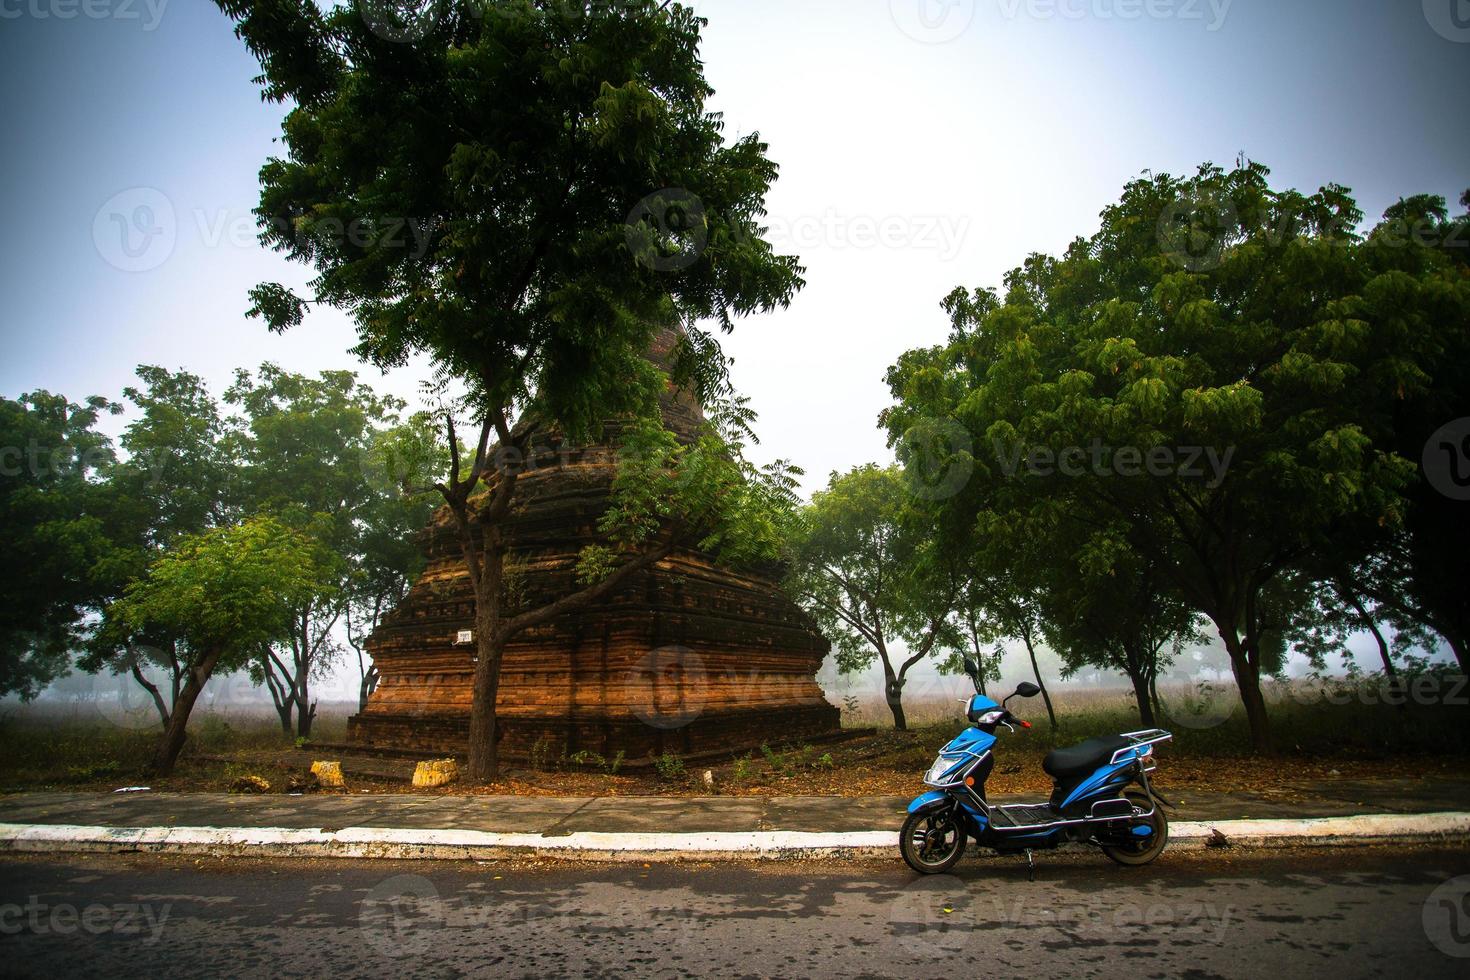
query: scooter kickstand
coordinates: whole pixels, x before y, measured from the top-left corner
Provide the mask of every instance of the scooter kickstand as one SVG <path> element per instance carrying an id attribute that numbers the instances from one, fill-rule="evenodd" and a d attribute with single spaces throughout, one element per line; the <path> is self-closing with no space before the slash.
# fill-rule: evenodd
<path id="1" fill-rule="evenodd" d="M 1028 848 L 1025 853 L 1028 864 L 1028 880 L 1034 883 L 1035 879 L 1035 865 L 1033 851 Z"/>

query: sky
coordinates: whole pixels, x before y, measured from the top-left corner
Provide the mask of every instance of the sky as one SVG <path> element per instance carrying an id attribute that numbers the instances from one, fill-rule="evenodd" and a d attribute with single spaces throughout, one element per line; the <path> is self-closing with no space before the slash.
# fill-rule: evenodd
<path id="1" fill-rule="evenodd" d="M 1470 64 L 1470 2 L 1455 0 L 695 0 L 705 18 L 705 67 L 732 137 L 759 130 L 782 173 L 769 201 L 773 241 L 802 257 L 808 284 L 789 309 L 744 320 L 725 342 L 735 381 L 760 414 L 758 459 L 787 458 L 807 469 L 807 491 L 823 486 L 829 473 L 890 457 L 875 419 L 889 401 L 883 372 L 906 349 L 942 342 L 949 328 L 938 301 L 956 286 L 995 285 L 1031 252 L 1053 252 L 1096 229 L 1098 213 L 1143 171 L 1187 173 L 1206 160 L 1229 166 L 1241 153 L 1272 167 L 1274 185 L 1311 191 L 1329 182 L 1349 186 L 1370 219 L 1401 196 L 1428 191 L 1455 201 L 1470 184 L 1470 131 L 1464 119 Z M 259 69 L 222 14 L 206 0 L 0 0 L 0 92 L 4 93 L 0 210 L 10 230 L 0 271 L 0 392 L 9 398 L 31 390 L 118 397 L 139 362 L 192 370 L 222 392 L 235 368 L 270 360 L 297 372 L 356 367 L 373 386 L 416 402 L 422 362 L 382 377 L 347 353 L 355 338 L 345 316 L 321 310 L 283 337 L 244 317 L 247 289 L 264 280 L 304 286 L 310 274 L 256 243 L 252 215 L 259 167 L 276 147 L 282 108 L 262 102 L 251 80 Z"/>

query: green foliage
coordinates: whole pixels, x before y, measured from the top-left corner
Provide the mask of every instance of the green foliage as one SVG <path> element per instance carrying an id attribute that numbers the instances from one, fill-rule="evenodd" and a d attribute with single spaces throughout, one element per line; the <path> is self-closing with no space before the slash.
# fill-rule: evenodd
<path id="1" fill-rule="evenodd" d="M 834 646 L 838 669 L 845 673 L 861 670 L 878 660 L 883 666 L 887 699 L 899 728 L 904 727 L 900 697 L 910 669 L 930 654 L 957 647 L 962 639 L 952 616 L 962 583 L 958 564 L 940 548 L 934 532 L 932 509 L 917 495 L 900 470 L 869 465 L 842 475 L 833 474 L 826 489 L 815 494 L 795 529 L 787 587 L 817 621 Z M 908 650 L 901 659 L 894 656 L 891 646 L 900 641 Z"/>
<path id="2" fill-rule="evenodd" d="M 658 324 L 711 318 L 728 330 L 734 316 L 784 305 L 801 282 L 795 259 L 774 255 L 757 224 L 776 169 L 756 133 L 726 144 L 722 119 L 704 109 L 709 94 L 698 51 L 702 21 L 685 6 L 645 0 L 610 5 L 444 2 L 409 40 L 391 39 L 353 4 L 321 11 L 293 0 L 217 0 L 262 66 L 266 98 L 291 104 L 283 129 L 284 155 L 265 164 L 259 212 L 266 244 L 318 270 L 313 301 L 347 309 L 358 326 L 361 356 L 383 367 L 422 351 L 471 387 L 475 402 L 489 409 L 530 398 L 536 415 L 576 438 L 596 432 L 605 419 L 649 407 L 662 381 L 642 358 Z M 305 302 L 277 283 L 253 291 L 251 313 L 282 331 L 302 321 Z M 680 351 L 680 377 L 719 384 L 723 364 L 709 338 L 692 331 Z M 679 210 L 639 204 L 657 193 L 687 205 Z"/>
<path id="3" fill-rule="evenodd" d="M 680 757 L 669 753 L 665 753 L 654 760 L 654 769 L 659 779 L 665 782 L 675 782 L 686 778 L 686 770 L 684 762 Z"/>
<path id="4" fill-rule="evenodd" d="M 15 693 L 31 699 L 49 682 L 67 671 L 70 653 L 81 643 L 83 618 L 101 607 L 113 585 L 109 572 L 115 545 L 110 533 L 111 504 L 101 478 L 116 463 L 111 444 L 95 427 L 103 412 L 117 413 L 119 407 L 98 396 L 79 404 L 42 390 L 13 399 L 0 399 L 0 538 L 6 557 L 0 576 L 0 694 Z"/>
<path id="5" fill-rule="evenodd" d="M 227 670 L 241 668 L 260 646 L 278 641 L 290 627 L 293 609 L 322 589 L 331 561 L 317 544 L 274 518 L 261 516 L 199 535 L 185 536 L 107 608 L 108 618 L 140 633 L 157 628 L 179 637 L 196 665 L 213 660 L 212 668 Z"/>
<path id="6" fill-rule="evenodd" d="M 760 750 L 770 770 L 780 775 L 787 776 L 791 775 L 792 769 L 785 754 L 775 751 L 766 743 L 762 743 Z"/>
<path id="7" fill-rule="evenodd" d="M 609 507 L 600 520 L 599 529 L 609 543 L 586 546 L 579 555 L 578 578 L 584 585 L 601 581 L 632 552 L 671 529 L 723 563 L 739 567 L 768 565 L 783 558 L 797 514 L 796 479 L 802 471 L 783 460 L 759 469 L 745 459 L 742 430 L 723 425 L 717 414 L 691 442 L 682 442 L 659 421 L 638 420 L 625 427 Z M 741 402 L 742 424 L 754 420 Z"/>
<path id="8" fill-rule="evenodd" d="M 1463 346 L 1470 303 L 1470 280 L 1438 251 L 1355 234 L 1362 215 L 1344 188 L 1331 185 L 1310 196 L 1270 188 L 1265 167 L 1246 162 L 1229 171 L 1206 165 L 1192 179 L 1150 174 L 1129 184 L 1091 239 L 1078 239 L 1061 257 L 1033 256 L 1006 277 L 1004 292 L 957 290 L 944 300 L 954 331 L 946 349 L 907 354 L 888 376 L 897 403 L 883 418 L 901 457 L 908 432 L 938 419 L 959 422 L 972 445 L 973 476 L 942 502 L 946 536 L 994 577 L 1007 574 L 1043 590 L 1071 581 L 1106 611 L 1118 592 L 1110 583 L 1140 579 L 1139 557 L 1159 575 L 1158 595 L 1211 619 L 1231 655 L 1258 747 L 1268 743 L 1258 678 L 1280 665 L 1283 628 L 1309 614 L 1315 558 L 1334 550 L 1351 565 L 1373 551 L 1375 537 L 1403 525 L 1416 465 L 1396 444 L 1393 419 L 1431 395 L 1440 357 Z"/>

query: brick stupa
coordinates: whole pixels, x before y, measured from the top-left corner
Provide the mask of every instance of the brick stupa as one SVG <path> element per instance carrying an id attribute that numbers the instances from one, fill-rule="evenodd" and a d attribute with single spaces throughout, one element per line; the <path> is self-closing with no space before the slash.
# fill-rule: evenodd
<path id="1" fill-rule="evenodd" d="M 630 763 L 668 752 L 686 756 L 735 754 L 768 743 L 816 739 L 838 732 L 839 710 L 827 702 L 814 677 L 830 647 L 808 616 L 776 586 L 779 569 L 735 569 L 718 565 L 709 555 L 685 547 L 639 575 L 609 599 L 519 636 L 505 651 L 498 705 L 501 757 L 508 760 L 557 759 L 586 751 L 611 759 L 621 752 Z M 382 676 L 364 711 L 349 720 L 349 741 L 361 747 L 461 754 L 467 748 L 474 647 L 461 642 L 472 625 L 472 597 L 450 514 L 443 508 L 423 534 L 427 567 L 403 602 L 384 618 L 367 645 Z M 574 589 L 573 568 L 581 548 L 598 540 L 596 526 L 607 505 L 616 468 L 614 424 L 600 445 L 572 448 L 559 445 L 554 434 L 535 443 L 519 483 L 509 528 L 522 602 L 541 605 Z M 673 390 L 662 399 L 666 425 L 683 438 L 691 437 L 703 419 L 698 403 Z M 651 355 L 665 363 L 677 334 L 664 330 Z"/>

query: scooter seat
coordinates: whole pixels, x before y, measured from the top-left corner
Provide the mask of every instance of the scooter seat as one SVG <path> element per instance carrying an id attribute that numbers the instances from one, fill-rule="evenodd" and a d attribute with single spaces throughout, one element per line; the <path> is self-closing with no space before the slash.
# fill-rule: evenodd
<path id="1" fill-rule="evenodd" d="M 1071 747 L 1055 749 L 1048 753 L 1043 762 L 1044 771 L 1055 778 L 1062 779 L 1091 772 L 1107 762 L 1117 750 L 1134 744 L 1129 740 L 1121 736 L 1104 736 L 1089 739 Z"/>

